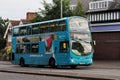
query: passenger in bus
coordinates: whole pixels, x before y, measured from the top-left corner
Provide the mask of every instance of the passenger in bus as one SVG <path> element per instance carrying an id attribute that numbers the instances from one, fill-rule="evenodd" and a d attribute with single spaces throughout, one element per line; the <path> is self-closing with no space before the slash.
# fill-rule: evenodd
<path id="1" fill-rule="evenodd" d="M 20 43 L 24 42 L 23 41 L 22 38 L 17 38 L 17 42 Z"/>
<path id="2" fill-rule="evenodd" d="M 30 42 L 30 40 L 26 37 L 22 39 L 24 43 L 25 42 Z"/>
<path id="3" fill-rule="evenodd" d="M 32 47 L 32 53 L 38 53 L 38 45 L 37 44 L 33 44 Z"/>

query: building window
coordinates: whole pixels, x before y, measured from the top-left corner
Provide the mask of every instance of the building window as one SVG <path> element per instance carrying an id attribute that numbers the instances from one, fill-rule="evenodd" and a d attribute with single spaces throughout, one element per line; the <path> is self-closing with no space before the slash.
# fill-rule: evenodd
<path id="1" fill-rule="evenodd" d="M 99 8 L 102 8 L 102 3 L 100 1 L 99 6 Z"/>
<path id="2" fill-rule="evenodd" d="M 104 1 L 103 3 L 102 1 L 102 8 L 107 8 L 108 6 L 107 5 L 108 1 Z"/>
<path id="3" fill-rule="evenodd" d="M 107 19 L 108 17 L 108 13 L 105 13 L 105 20 L 109 20 Z"/>
<path id="4" fill-rule="evenodd" d="M 90 18 L 91 23 L 92 22 L 97 22 L 95 21 L 99 22 L 108 21 L 112 21 L 119 20 L 120 18 L 120 12 L 118 11 L 114 12 L 116 11 L 112 12 L 108 12 L 98 13 L 91 13 Z"/>
<path id="5" fill-rule="evenodd" d="M 108 13 L 108 20 L 110 20 L 110 13 Z"/>
<path id="6" fill-rule="evenodd" d="M 114 20 L 118 19 L 116 18 L 117 16 L 117 12 L 115 12 L 113 13 L 114 17 Z"/>
<path id="7" fill-rule="evenodd" d="M 98 4 L 97 2 L 96 4 L 96 9 L 97 9 L 99 5 Z"/>
<path id="8" fill-rule="evenodd" d="M 101 12 L 99 15 L 99 21 L 101 21 Z"/>
<path id="9" fill-rule="evenodd" d="M 101 21 L 103 21 L 103 13 L 101 13 Z"/>
<path id="10" fill-rule="evenodd" d="M 104 2 L 104 8 L 108 7 L 105 5 L 108 3 Z"/>
<path id="11" fill-rule="evenodd" d="M 100 3 L 102 4 L 102 8 L 104 8 L 104 2 Z"/>
<path id="12" fill-rule="evenodd" d="M 117 19 L 119 19 L 119 13 L 118 11 L 116 17 L 117 15 Z"/>
<path id="13" fill-rule="evenodd" d="M 113 17 L 113 12 L 111 12 L 111 17 L 110 15 L 111 19 L 109 20 L 113 20 L 114 18 L 113 19 L 114 15 Z"/>
<path id="14" fill-rule="evenodd" d="M 92 21 L 95 21 L 95 17 L 93 13 L 92 17 Z"/>
<path id="15" fill-rule="evenodd" d="M 100 19 L 100 17 L 98 13 L 97 15 L 97 21 L 101 20 Z"/>
<path id="16" fill-rule="evenodd" d="M 111 4 L 111 1 L 92 1 L 94 2 L 90 2 L 89 5 L 89 9 L 99 9 L 104 8 L 108 8 L 110 2 Z"/>
<path id="17" fill-rule="evenodd" d="M 92 21 L 92 13 L 90 16 L 90 21 Z"/>
<path id="18" fill-rule="evenodd" d="M 89 3 L 89 9 L 92 9 L 92 5 L 93 4 Z"/>
<path id="19" fill-rule="evenodd" d="M 95 2 L 93 5 L 93 9 L 95 9 Z"/>
<path id="20" fill-rule="evenodd" d="M 96 22 L 97 17 L 96 13 L 94 16 L 96 17 L 94 17 Z"/>
<path id="21" fill-rule="evenodd" d="M 118 12 L 105 12 L 103 13 L 94 13 L 90 15 L 90 20 L 91 22 L 95 22 L 108 21 L 112 21 L 120 19 L 120 13 Z"/>
<path id="22" fill-rule="evenodd" d="M 102 22 L 104 20 L 105 14 L 103 12 L 102 17 Z"/>
<path id="23" fill-rule="evenodd" d="M 94 15 L 92 14 L 91 13 L 91 17 L 90 21 L 93 21 L 92 16 Z"/>
<path id="24" fill-rule="evenodd" d="M 75 9 L 77 5 L 70 5 L 70 9 L 72 10 L 76 10 Z"/>

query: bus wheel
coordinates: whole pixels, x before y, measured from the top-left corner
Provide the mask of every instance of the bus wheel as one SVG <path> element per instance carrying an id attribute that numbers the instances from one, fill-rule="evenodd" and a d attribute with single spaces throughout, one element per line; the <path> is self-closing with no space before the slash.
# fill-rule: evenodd
<path id="1" fill-rule="evenodd" d="M 54 58 L 50 58 L 49 61 L 49 65 L 54 68 L 55 68 L 55 59 Z"/>
<path id="2" fill-rule="evenodd" d="M 70 67 L 73 69 L 74 69 L 78 66 L 76 65 L 71 65 Z"/>
<path id="3" fill-rule="evenodd" d="M 20 66 L 23 67 L 25 66 L 25 63 L 23 58 L 21 58 L 20 61 Z"/>

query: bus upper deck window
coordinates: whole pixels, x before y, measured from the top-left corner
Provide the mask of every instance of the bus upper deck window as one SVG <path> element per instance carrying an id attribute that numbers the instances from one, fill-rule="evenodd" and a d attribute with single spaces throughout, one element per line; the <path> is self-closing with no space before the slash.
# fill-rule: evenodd
<path id="1" fill-rule="evenodd" d="M 38 34 L 39 32 L 39 26 L 37 25 L 33 25 L 32 28 L 32 34 Z"/>
<path id="2" fill-rule="evenodd" d="M 49 28 L 48 30 L 48 24 L 41 24 L 39 28 L 40 28 L 40 33 L 48 33 L 49 31 L 48 32 Z"/>
<path id="3" fill-rule="evenodd" d="M 50 32 L 56 32 L 57 30 L 58 22 L 54 22 L 50 23 L 49 33 Z"/>
<path id="4" fill-rule="evenodd" d="M 26 35 L 26 27 L 21 27 L 20 30 L 20 35 Z"/>
<path id="5" fill-rule="evenodd" d="M 13 35 L 14 36 L 18 36 L 19 34 L 19 28 L 14 28 L 13 32 L 14 30 Z"/>
<path id="6" fill-rule="evenodd" d="M 31 33 L 31 26 L 28 26 L 27 29 L 27 35 L 30 35 Z"/>
<path id="7" fill-rule="evenodd" d="M 66 29 L 66 23 L 63 19 L 63 21 L 60 21 L 59 24 L 58 31 L 65 31 Z"/>

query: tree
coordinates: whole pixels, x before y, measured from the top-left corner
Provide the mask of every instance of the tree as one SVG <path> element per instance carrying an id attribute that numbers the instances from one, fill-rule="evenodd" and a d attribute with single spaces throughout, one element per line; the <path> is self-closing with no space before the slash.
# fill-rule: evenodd
<path id="1" fill-rule="evenodd" d="M 5 19 L 4 21 L 0 16 L 0 50 L 4 48 L 5 46 L 5 39 L 3 39 L 4 34 L 6 29 L 5 23 Z"/>
<path id="2" fill-rule="evenodd" d="M 79 16 L 86 17 L 85 11 L 83 9 L 82 5 L 81 0 L 78 0 L 77 6 L 75 10 L 73 10 L 73 12 L 75 16 Z"/>
<path id="3" fill-rule="evenodd" d="M 51 3 L 48 3 L 44 0 L 43 0 L 42 4 L 43 4 L 44 9 L 38 8 L 41 10 L 35 15 L 37 15 L 35 19 L 34 17 L 33 21 L 32 19 L 31 22 L 35 22 L 49 20 L 61 18 L 60 17 L 61 10 L 60 12 L 61 4 L 61 0 L 53 0 L 53 1 L 52 5 Z M 69 6 L 70 0 L 64 0 L 62 1 L 63 5 L 63 17 L 73 16 L 71 15 L 73 15 L 72 10 L 71 11 Z"/>
<path id="4" fill-rule="evenodd" d="M 61 9 L 60 11 L 61 7 L 61 0 L 53 0 L 53 1 L 52 5 L 51 3 L 48 3 L 44 0 L 43 0 L 42 4 L 44 8 L 44 9 L 39 8 L 39 12 L 36 13 L 37 16 L 32 20 L 30 21 L 32 22 L 36 22 L 50 20 L 57 19 L 61 18 L 60 13 L 61 15 Z M 77 6 L 75 10 L 71 10 L 69 6 L 70 6 L 70 1 L 72 0 L 62 0 L 63 4 L 63 17 L 76 16 L 81 16 L 86 17 L 85 13 L 82 6 L 81 0 L 78 0 Z"/>
<path id="5" fill-rule="evenodd" d="M 5 28 L 5 24 L 4 20 L 0 17 L 0 37 L 2 38 L 4 34 Z"/>
<path id="6" fill-rule="evenodd" d="M 5 39 L 1 38 L 0 39 L 0 50 L 5 48 L 6 44 L 6 43 Z"/>

